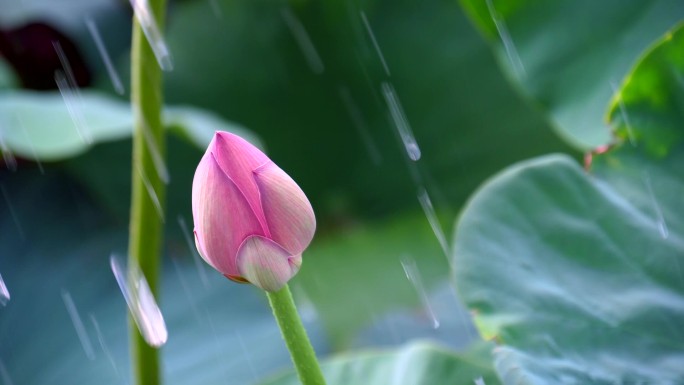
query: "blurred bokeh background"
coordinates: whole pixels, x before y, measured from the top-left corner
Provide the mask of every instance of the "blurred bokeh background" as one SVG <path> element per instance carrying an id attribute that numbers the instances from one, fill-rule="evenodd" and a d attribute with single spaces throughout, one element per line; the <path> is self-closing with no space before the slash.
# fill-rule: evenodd
<path id="1" fill-rule="evenodd" d="M 166 159 L 170 175 L 165 216 L 166 232 L 161 307 L 169 329 L 169 341 L 162 349 L 168 384 L 254 384 L 287 368 L 289 360 L 262 293 L 251 287 L 231 283 L 199 261 L 189 236 L 192 226 L 190 195 L 193 172 L 214 129 L 232 130 L 252 140 L 297 181 L 313 204 L 319 228 L 292 288 L 317 350 L 323 357 L 350 349 L 400 345 L 416 338 L 429 338 L 459 350 L 479 338 L 450 281 L 450 247 L 453 225 L 463 204 L 482 182 L 510 163 L 558 151 L 579 159 L 582 153 L 611 139 L 602 115 L 611 93 L 641 51 L 683 15 L 682 7 L 671 0 L 652 5 L 564 1 L 552 6 L 536 2 L 503 3 L 498 11 L 512 13 L 505 36 L 476 20 L 486 6 L 475 1 L 285 1 L 178 0 L 169 2 L 165 36 L 174 68 L 164 73 L 164 95 L 169 129 Z M 129 2 L 112 0 L 0 0 L 0 144 L 4 163 L 0 167 L 0 273 L 12 297 L 0 311 L 0 380 L 5 384 L 119 384 L 129 382 L 126 306 L 109 266 L 110 254 L 126 255 L 129 210 L 131 159 L 129 85 L 131 10 Z M 90 141 L 79 138 L 68 100 L 55 82 L 55 71 L 62 71 L 67 60 L 80 90 L 71 105 L 94 133 Z M 409 126 L 421 154 L 409 153 L 398 126 Z M 599 112 L 578 112 L 572 108 L 591 98 L 602 102 Z M 582 123 L 575 138 L 563 130 L 572 119 Z M 517 53 L 495 42 L 500 36 L 518 43 Z M 515 17 L 517 3 L 531 3 L 525 17 Z M 592 42 L 592 27 L 602 28 L 603 38 Z"/>

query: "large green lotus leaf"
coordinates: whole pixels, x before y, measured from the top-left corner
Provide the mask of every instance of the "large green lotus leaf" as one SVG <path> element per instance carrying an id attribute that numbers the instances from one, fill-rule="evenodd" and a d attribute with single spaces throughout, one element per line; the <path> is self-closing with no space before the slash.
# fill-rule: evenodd
<path id="1" fill-rule="evenodd" d="M 458 385 L 466 385 L 479 384 L 496 385 L 500 383 L 492 367 L 491 358 L 491 345 L 487 344 L 478 345 L 466 353 L 457 354 L 435 345 L 423 342 L 415 342 L 395 350 L 379 351 L 365 351 L 346 353 L 333 358 L 322 363 L 322 369 L 328 385 L 370 384 L 375 385 L 441 385 L 445 384 Z M 299 385 L 300 383 L 295 373 L 290 373 L 266 382 L 261 385 Z"/>
<path id="2" fill-rule="evenodd" d="M 132 116 L 129 104 L 101 93 L 86 91 L 69 95 L 65 98 L 58 92 L 8 91 L 0 93 L 0 138 L 10 151 L 25 158 L 47 161 L 61 160 L 81 154 L 97 143 L 108 142 L 130 137 L 132 132 Z M 166 107 L 164 119 L 166 125 L 188 139 L 199 148 L 206 148 L 216 129 L 230 131 L 238 134 L 258 145 L 256 138 L 245 129 L 237 125 L 224 121 L 212 113 L 189 107 Z"/>
<path id="3" fill-rule="evenodd" d="M 495 352 L 497 371 L 506 384 L 680 384 L 684 382 L 684 332 L 681 326 L 684 322 L 684 222 L 681 214 L 684 210 L 684 155 L 682 102 L 684 94 L 680 80 L 684 73 L 684 32 L 680 27 L 652 48 L 626 79 L 615 99 L 610 116 L 622 141 L 602 154 L 595 154 L 590 173 L 565 156 L 548 156 L 512 166 L 486 184 L 468 204 L 457 226 L 454 256 L 456 284 L 465 302 L 476 314 L 475 321 L 485 338 L 494 338 L 503 345 Z"/>
<path id="4" fill-rule="evenodd" d="M 625 76 L 640 53 L 654 40 L 684 16 L 684 3 L 676 0 L 638 1 L 611 0 L 607 1 L 580 0 L 547 1 L 539 0 L 460 0 L 463 6 L 488 39 L 493 42 L 496 53 L 502 65 L 524 92 L 550 114 L 551 120 L 561 134 L 577 147 L 584 149 L 593 148 L 610 141 L 610 130 L 603 119 L 604 109 L 620 80 Z"/>
<path id="5" fill-rule="evenodd" d="M 0 364 L 3 384 L 40 385 L 55 383 L 79 385 L 131 383 L 126 304 L 109 266 L 109 254 L 117 252 L 123 259 L 127 245 L 127 223 L 113 222 L 74 180 L 55 168 L 46 166 L 44 175 L 37 170 L 23 169 L 14 173 L 0 171 L 0 272 L 10 294 L 10 300 L 0 308 Z M 189 243 L 182 236 L 166 238 L 159 303 L 168 329 L 168 342 L 161 348 L 164 384 L 248 384 L 291 367 L 289 355 L 263 293 L 250 286 L 234 284 L 209 268 L 195 263 Z M 305 320 L 305 324 L 316 350 L 323 356 L 328 350 L 325 334 L 316 320 Z M 79 321 L 73 321 L 65 303 L 65 296 L 71 297 L 82 326 L 82 343 L 78 333 Z"/>

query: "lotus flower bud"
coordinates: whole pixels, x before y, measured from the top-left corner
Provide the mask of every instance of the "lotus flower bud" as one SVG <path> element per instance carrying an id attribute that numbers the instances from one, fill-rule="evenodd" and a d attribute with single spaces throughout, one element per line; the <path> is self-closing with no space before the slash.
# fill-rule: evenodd
<path id="1" fill-rule="evenodd" d="M 299 271 L 303 252 L 312 240 L 316 226 L 314 212 L 304 193 L 292 179 L 256 147 L 234 134 L 217 131 L 195 172 L 192 189 L 192 209 L 196 247 L 204 260 L 231 280 L 251 283 L 267 291 L 278 291 Z"/>

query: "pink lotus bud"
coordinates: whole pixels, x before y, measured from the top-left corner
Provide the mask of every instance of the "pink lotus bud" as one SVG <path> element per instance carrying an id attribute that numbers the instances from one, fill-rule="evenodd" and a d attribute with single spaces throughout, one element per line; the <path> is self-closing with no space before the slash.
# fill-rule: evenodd
<path id="1" fill-rule="evenodd" d="M 311 205 L 303 192 L 293 180 L 256 147 L 234 134 L 217 131 L 195 172 L 192 190 L 192 210 L 195 227 L 194 232 L 197 249 L 204 260 L 231 280 L 251 283 L 267 291 L 278 291 L 299 271 L 302 253 L 312 240 L 315 230 L 315 217 Z"/>

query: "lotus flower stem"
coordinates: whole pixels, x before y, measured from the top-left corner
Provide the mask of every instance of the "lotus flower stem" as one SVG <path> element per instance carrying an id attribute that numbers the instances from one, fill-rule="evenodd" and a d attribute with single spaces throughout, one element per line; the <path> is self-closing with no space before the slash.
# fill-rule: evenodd
<path id="1" fill-rule="evenodd" d="M 162 240 L 163 220 L 161 216 L 163 212 L 165 193 L 164 174 L 157 169 L 165 151 L 164 131 L 161 120 L 162 97 L 161 86 L 161 71 L 152 48 L 142 29 L 138 8 L 133 23 L 131 69 L 131 98 L 134 117 L 132 174 L 132 194 L 129 241 L 129 268 L 139 267 L 146 279 L 155 298 L 158 293 L 158 280 Z M 131 318 L 129 324 L 134 384 L 141 385 L 159 385 L 161 381 L 158 351 L 147 344 L 136 327 Z M 165 9 L 165 0 L 134 0 L 133 5 L 144 6 L 148 20 L 152 17 L 158 28 L 162 28 Z"/>
<path id="2" fill-rule="evenodd" d="M 298 313 L 288 286 L 287 284 L 283 288 L 275 292 L 267 292 L 268 299 L 289 351 L 302 385 L 325 385 L 325 381 L 317 360 L 314 350 L 309 340 Z"/>

